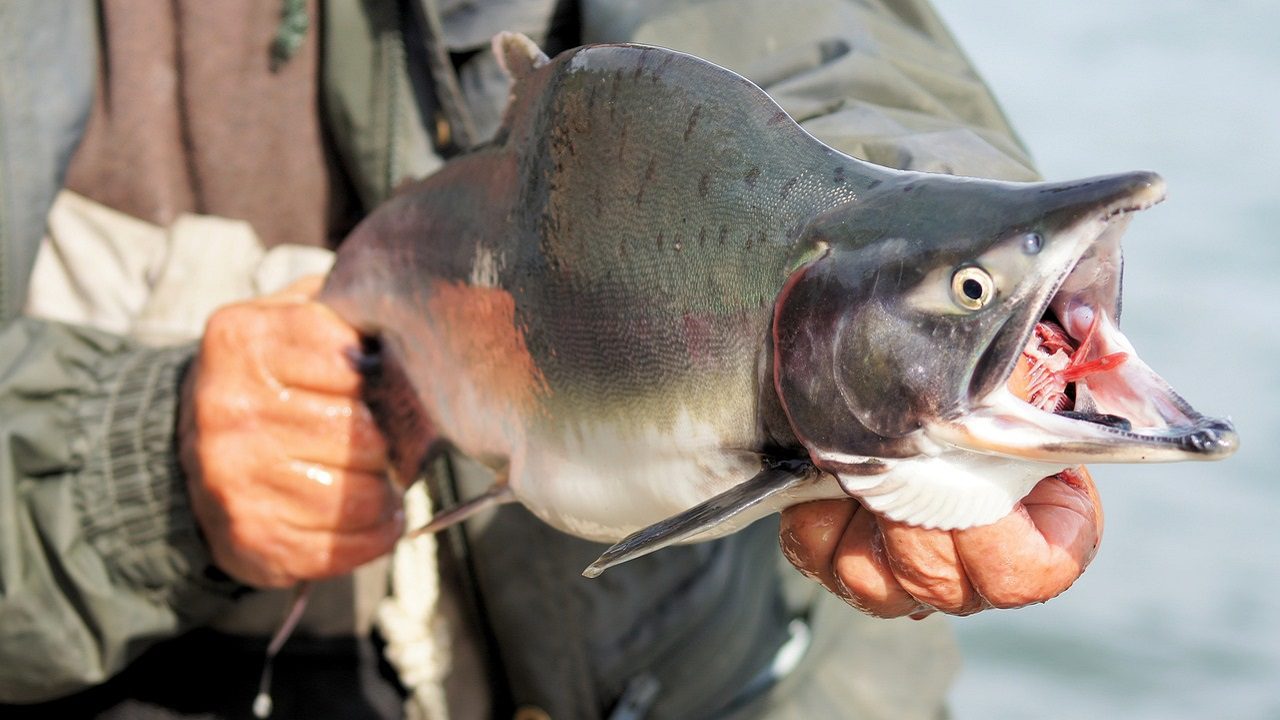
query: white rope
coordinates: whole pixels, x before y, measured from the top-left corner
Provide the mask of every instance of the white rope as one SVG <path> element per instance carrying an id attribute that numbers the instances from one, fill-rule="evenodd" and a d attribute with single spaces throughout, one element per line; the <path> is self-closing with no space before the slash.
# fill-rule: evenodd
<path id="1" fill-rule="evenodd" d="M 437 546 L 435 534 L 426 533 L 399 541 L 392 557 L 391 594 L 378 605 L 377 624 L 387 644 L 384 655 L 396 670 L 409 695 L 405 705 L 406 720 L 446 720 L 449 716 L 443 682 L 450 668 L 450 636 L 445 618 L 439 613 L 440 579 L 436 558 Z M 425 482 L 418 482 L 409 488 L 404 497 L 406 527 L 422 527 L 432 518 L 432 506 Z"/>

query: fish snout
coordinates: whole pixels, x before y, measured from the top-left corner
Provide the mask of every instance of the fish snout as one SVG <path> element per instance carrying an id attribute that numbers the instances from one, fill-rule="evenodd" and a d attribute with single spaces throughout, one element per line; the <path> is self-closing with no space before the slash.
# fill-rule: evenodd
<path id="1" fill-rule="evenodd" d="M 1148 208 L 1164 200 L 1167 193 L 1166 182 L 1159 174 L 1151 171 L 1136 171 L 1096 177 L 1072 182 L 1048 183 L 1038 188 L 1045 205 L 1056 208 L 1043 210 L 1047 217 L 1058 213 L 1066 225 L 1087 218 L 1109 219 Z"/>
<path id="2" fill-rule="evenodd" d="M 1205 459 L 1219 459 L 1230 455 L 1236 451 L 1239 443 L 1238 436 L 1233 424 L 1228 419 L 1206 418 L 1202 426 L 1180 437 L 1181 444 L 1186 452 Z"/>

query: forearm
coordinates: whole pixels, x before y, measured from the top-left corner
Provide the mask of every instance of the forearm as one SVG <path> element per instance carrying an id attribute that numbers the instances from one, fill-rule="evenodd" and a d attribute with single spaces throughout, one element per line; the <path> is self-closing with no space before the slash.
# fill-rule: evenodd
<path id="1" fill-rule="evenodd" d="M 175 453 L 173 436 L 180 380 L 193 350 L 143 348 L 106 333 L 30 320 L 18 320 L 0 330 L 0 701 L 31 702 L 66 694 L 109 677 L 150 644 L 210 617 L 237 588 L 213 568 L 191 512 Z"/>

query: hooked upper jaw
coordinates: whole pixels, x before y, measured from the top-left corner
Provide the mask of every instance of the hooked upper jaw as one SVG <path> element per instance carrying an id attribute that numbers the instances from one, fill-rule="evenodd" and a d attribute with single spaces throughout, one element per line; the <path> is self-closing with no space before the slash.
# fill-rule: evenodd
<path id="1" fill-rule="evenodd" d="M 1070 252 L 1064 254 L 1057 281 L 1030 302 L 1029 311 L 1016 323 L 1010 323 L 992 345 L 990 352 L 997 353 L 987 378 L 974 377 L 974 387 L 992 387 L 979 395 L 959 417 L 944 419 L 926 428 L 932 438 L 971 451 L 1048 462 L 1158 462 L 1223 458 L 1235 452 L 1239 440 L 1230 421 L 1206 417 L 1195 410 L 1140 358 L 1116 324 L 1120 302 L 1120 238 L 1133 212 L 1152 206 L 1164 198 L 1164 182 L 1152 174 L 1147 182 L 1136 174 L 1129 191 L 1095 207 L 1092 216 L 1079 219 L 1072 232 L 1078 235 Z M 1039 408 L 1011 392 L 1006 385 L 1018 359 L 1039 322 L 1052 319 L 1079 345 L 1073 364 L 1092 364 L 1103 368 L 1073 379 L 1068 388 L 1074 404 L 1070 415 Z"/>

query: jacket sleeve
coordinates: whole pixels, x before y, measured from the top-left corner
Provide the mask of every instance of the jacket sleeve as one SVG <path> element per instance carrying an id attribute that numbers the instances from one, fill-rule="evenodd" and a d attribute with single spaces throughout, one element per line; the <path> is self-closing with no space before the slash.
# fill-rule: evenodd
<path id="1" fill-rule="evenodd" d="M 214 569 L 190 510 L 173 443 L 180 382 L 193 348 L 147 349 L 103 332 L 20 318 L 0 330 L 0 702 L 33 702 L 53 698 L 100 682 L 122 668 L 151 643 L 206 619 L 240 588 Z"/>

